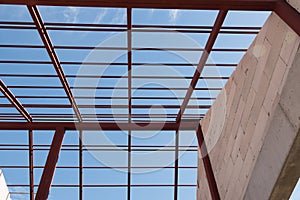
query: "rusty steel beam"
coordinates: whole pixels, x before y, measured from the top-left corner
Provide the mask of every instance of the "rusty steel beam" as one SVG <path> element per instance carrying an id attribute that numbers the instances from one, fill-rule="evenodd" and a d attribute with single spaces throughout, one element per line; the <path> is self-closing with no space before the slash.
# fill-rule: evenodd
<path id="1" fill-rule="evenodd" d="M 50 38 L 47 32 L 42 19 L 36 6 L 32 5 L 34 6 L 27 6 L 27 7 L 32 18 L 35 24 L 41 38 L 44 44 L 50 58 L 59 78 L 62 85 L 71 104 L 75 114 L 79 122 L 83 121 L 82 120 L 79 109 L 74 98 L 68 83 L 66 77 L 60 64 L 60 62 L 56 54 Z"/>
<path id="2" fill-rule="evenodd" d="M 300 36 L 300 13 L 294 8 L 290 5 L 284 0 L 279 0 L 281 1 L 278 1 L 274 10 L 277 15 L 284 21 Z"/>
<path id="3" fill-rule="evenodd" d="M 40 182 L 38 188 L 36 195 L 36 200 L 47 200 L 54 174 L 59 156 L 63 139 L 65 134 L 65 130 L 62 128 L 57 128 L 53 137 L 52 143 L 48 155 L 47 159 Z"/>
<path id="4" fill-rule="evenodd" d="M 16 108 L 25 119 L 29 122 L 33 121 L 31 116 L 24 107 L 17 99 L 14 95 L 8 88 L 2 80 L 0 80 L 0 90 L 3 94 L 12 104 L 11 106 Z"/>
<path id="5" fill-rule="evenodd" d="M 187 107 L 189 101 L 196 86 L 200 76 L 202 72 L 210 53 L 217 38 L 219 32 L 226 17 L 228 10 L 220 10 L 217 17 L 213 27 L 212 31 L 209 36 L 208 40 L 206 44 L 205 49 L 202 53 L 201 57 L 194 74 L 184 100 L 181 106 L 177 116 L 176 118 L 176 122 L 180 122 L 181 118 L 184 113 L 184 112 Z"/>
<path id="6" fill-rule="evenodd" d="M 123 121 L 124 122 L 113 121 L 115 122 L 56 122 L 0 122 L 0 130 L 55 130 L 58 128 L 63 128 L 66 130 L 176 130 L 180 128 L 180 130 L 194 130 L 197 126 L 198 120 L 182 120 L 181 123 L 172 122 L 168 121 L 146 122 L 141 121 L 137 122 L 128 123 Z"/>
<path id="7" fill-rule="evenodd" d="M 223 9 L 238 10 L 273 10 L 277 1 L 278 0 L 200 0 L 186 0 L 188 1 L 176 0 L 171 1 L 163 0 L 143 0 L 145 1 L 137 0 L 120 0 L 116 1 L 100 0 L 88 0 L 84 1 L 80 0 L 1 0 L 1 4 L 11 4 L 34 5 L 38 5 L 61 6 L 76 6 L 99 7 L 110 7 L 133 8 L 146 8 L 169 9 L 204 9 L 219 10 Z"/>
<path id="8" fill-rule="evenodd" d="M 220 200 L 220 197 L 217 185 L 214 174 L 209 156 L 204 138 L 204 137 L 200 123 L 199 122 L 196 132 L 197 137 L 198 141 L 198 145 L 200 149 L 202 159 L 204 166 L 207 179 L 212 200 Z"/>

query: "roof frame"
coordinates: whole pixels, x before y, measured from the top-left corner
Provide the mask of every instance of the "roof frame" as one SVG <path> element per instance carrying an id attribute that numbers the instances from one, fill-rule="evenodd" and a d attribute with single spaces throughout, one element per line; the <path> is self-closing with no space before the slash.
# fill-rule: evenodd
<path id="1" fill-rule="evenodd" d="M 197 83 L 206 63 L 215 42 L 217 38 L 219 32 L 225 19 L 228 12 L 228 10 L 220 10 L 215 21 L 212 31 L 210 34 L 200 59 L 196 69 L 185 97 L 180 109 L 176 118 L 176 122 L 180 122 L 181 118 L 184 113 L 185 109 L 188 107 L 188 103 L 192 95 L 192 94 L 196 87 Z"/>
<path id="2" fill-rule="evenodd" d="M 79 109 L 74 98 L 69 85 L 67 81 L 66 77 L 60 64 L 60 62 L 56 54 L 50 38 L 48 34 L 42 19 L 38 10 L 36 6 L 34 5 L 28 5 L 27 7 L 30 14 L 33 20 L 41 38 L 44 44 L 52 63 L 55 69 L 63 87 L 68 98 L 70 102 L 76 116 L 79 122 L 83 121 L 82 120 Z"/>
<path id="3" fill-rule="evenodd" d="M 174 173 L 175 171 L 174 186 L 174 200 L 177 200 L 178 188 L 178 168 L 179 134 L 179 130 L 195 130 L 198 125 L 197 132 L 196 130 L 199 146 L 205 146 L 201 151 L 211 194 L 213 199 L 220 199 L 218 190 L 205 144 L 204 138 L 199 121 L 192 121 L 182 120 L 182 116 L 186 108 L 194 90 L 202 90 L 196 87 L 197 82 L 206 63 L 208 57 L 213 48 L 214 43 L 220 31 L 228 10 L 270 10 L 274 11 L 293 29 L 300 35 L 300 14 L 283 0 L 205 0 L 199 1 L 195 0 L 183 1 L 179 0 L 169 1 L 154 0 L 150 1 L 129 0 L 120 0 L 116 2 L 112 2 L 105 0 L 72 1 L 36 0 L 2 0 L 0 4 L 18 4 L 27 5 L 28 9 L 53 64 L 69 100 L 72 105 L 54 105 L 57 107 L 72 107 L 79 122 L 32 122 L 32 118 L 24 107 L 52 107 L 50 105 L 20 104 L 16 98 L 9 90 L 1 80 L 0 84 L 0 88 L 6 96 L 27 120 L 27 123 L 10 122 L 0 123 L 0 130 L 29 130 L 30 137 L 32 137 L 32 130 L 56 130 L 51 147 L 39 186 L 36 199 L 46 199 L 50 188 L 63 138 L 66 130 L 79 130 L 81 135 L 83 130 L 128 130 L 128 164 L 127 199 L 130 200 L 131 187 L 136 186 L 131 183 L 131 130 L 176 130 L 175 159 Z M 52 44 L 36 5 L 69 6 L 79 6 L 120 7 L 127 8 L 127 41 L 128 61 L 126 64 L 128 68 L 128 88 L 122 88 L 128 90 L 128 105 L 123 107 L 128 109 L 127 122 L 82 122 L 82 117 L 79 111 L 80 105 L 77 105 L 71 91 L 71 87 L 68 85 L 67 78 L 64 73 L 59 60 L 55 52 L 55 48 Z M 174 122 L 138 122 L 132 123 L 132 108 L 148 108 L 153 107 L 150 105 L 132 105 L 132 99 L 131 94 L 132 86 L 131 82 L 133 77 L 131 73 L 131 67 L 136 64 L 132 62 L 132 48 L 131 33 L 132 29 L 131 16 L 131 8 L 185 9 L 205 9 L 220 10 L 218 16 L 212 29 L 207 43 L 189 87 L 179 111 Z M 80 140 L 79 145 L 80 171 L 79 169 L 80 179 L 79 183 L 80 191 L 80 199 L 82 199 L 82 190 L 83 186 L 82 173 L 83 164 L 82 157 L 82 143 Z M 31 199 L 33 199 L 33 177 L 30 173 L 32 179 L 30 182 Z M 32 163 L 33 157 L 30 157 L 30 169 L 32 172 L 34 167 Z M 93 47 L 82 47 L 78 46 L 74 49 L 90 49 Z M 107 108 L 111 108 L 106 105 L 98 105 L 95 107 Z M 166 105 L 169 108 L 178 108 L 178 106 Z M 29 150 L 32 154 L 32 138 Z M 57 47 L 62 49 L 75 48 L 73 47 Z M 33 46 L 29 48 L 43 48 L 43 46 L 37 47 Z M 201 106 L 196 108 L 210 108 Z M 143 50 L 156 50 L 148 48 Z M 117 77 L 106 77 L 109 78 L 119 78 Z M 159 90 L 159 88 L 150 88 L 153 89 Z"/>
<path id="4" fill-rule="evenodd" d="M 11 106 L 16 108 L 20 113 L 28 122 L 32 122 L 32 118 L 31 116 L 24 107 L 18 100 L 14 95 L 8 88 L 2 80 L 0 78 L 0 90 L 5 96 L 12 104 Z"/>
<path id="5" fill-rule="evenodd" d="M 79 122 L 82 122 L 82 117 L 79 110 L 79 107 L 76 103 L 71 91 L 71 87 L 68 85 L 67 78 L 62 69 L 61 64 L 55 52 L 55 48 L 52 44 L 46 30 L 45 24 L 42 19 L 37 8 L 37 5 L 67 6 L 87 6 L 92 7 L 96 6 L 103 7 L 121 7 L 130 9 L 133 8 L 160 8 L 164 9 L 168 8 L 175 9 L 221 9 L 220 13 L 229 10 L 273 10 L 295 30 L 300 35 L 300 14 L 294 9 L 284 0 L 213 0 L 202 0 L 201 2 L 194 0 L 189 0 L 188 2 L 184 2 L 177 0 L 171 2 L 167 1 L 162 2 L 158 0 L 150 1 L 143 1 L 133 0 L 129 1 L 121 0 L 117 2 L 110 2 L 103 0 L 95 0 L 81 1 L 77 0 L 73 1 L 64 1 L 44 0 L 40 1 L 30 0 L 16 0 L 10 1 L 2 0 L 0 4 L 16 4 L 27 5 L 29 11 L 46 49 L 55 68 L 55 69 L 70 102 L 76 116 Z M 206 61 L 210 53 L 213 49 L 213 44 L 216 38 L 221 31 L 222 25 L 218 26 L 220 18 L 218 16 L 215 24 L 212 29 L 206 46 L 199 62 L 197 66 L 197 70 L 192 78 L 192 80 L 176 118 L 176 122 L 179 122 L 186 108 L 194 90 L 198 90 L 195 87 L 201 74 L 203 67 L 206 66 Z M 128 44 L 127 48 L 128 52 L 128 74 L 128 94 L 131 93 L 131 79 L 135 77 L 131 77 L 131 66 L 135 64 L 131 60 L 131 34 L 132 24 L 127 23 L 127 30 L 130 30 L 128 36 Z M 128 121 L 131 122 L 131 112 L 132 106 L 130 94 L 128 103 L 129 115 Z M 114 78 L 112 77 L 101 77 L 104 78 Z M 131 16 L 128 21 L 129 23 L 131 20 Z M 172 106 L 165 108 L 173 108 Z"/>

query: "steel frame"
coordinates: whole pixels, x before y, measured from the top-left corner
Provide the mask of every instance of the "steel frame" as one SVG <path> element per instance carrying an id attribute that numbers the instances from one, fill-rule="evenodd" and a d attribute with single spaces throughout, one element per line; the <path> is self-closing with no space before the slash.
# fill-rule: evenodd
<path id="1" fill-rule="evenodd" d="M 196 124 L 197 126 L 198 121 L 184 120 L 180 123 L 172 122 L 160 122 L 162 121 L 152 122 L 144 121 L 131 123 L 114 121 L 116 122 L 56 122 L 10 122 L 0 123 L 0 130 L 55 130 L 58 128 L 63 128 L 66 130 L 104 130 L 102 131 L 109 130 L 172 130 L 176 129 L 185 130 L 195 130 Z"/>
<path id="2" fill-rule="evenodd" d="M 37 200 L 47 200 L 49 192 L 54 175 L 55 170 L 62 144 L 63 139 L 65 134 L 65 130 L 62 128 L 57 128 L 54 135 L 52 142 L 51 147 L 49 151 L 46 163 L 43 172 L 35 198 Z"/>
<path id="3" fill-rule="evenodd" d="M 206 175 L 210 192 L 212 200 L 220 200 L 220 195 L 218 189 L 218 188 L 211 163 L 209 156 L 209 151 L 208 153 L 207 149 L 204 136 L 201 125 L 199 123 L 196 133 L 198 141 L 198 145 L 200 149 L 202 159 Z"/>
<path id="4" fill-rule="evenodd" d="M 78 119 L 79 122 L 83 121 L 82 120 L 80 113 L 70 88 L 67 81 L 66 77 L 60 64 L 60 62 L 55 52 L 51 41 L 45 28 L 44 24 L 37 8 L 36 5 L 28 5 L 27 7 L 32 18 L 38 31 L 47 51 L 50 58 L 59 78 L 64 89 L 68 97 L 75 114 Z"/>
<path id="5" fill-rule="evenodd" d="M 143 1 L 135 0 L 121 0 L 117 1 L 95 0 L 91 0 L 83 1 L 77 0 L 71 1 L 57 0 L 59 1 L 51 0 L 2 0 L 1 3 L 6 4 L 38 5 L 59 6 L 76 6 L 99 7 L 110 7 L 133 8 L 145 8 L 168 9 L 193 9 L 220 10 L 224 9 L 237 10 L 273 10 L 279 0 L 212 0 L 214 1 L 207 0 L 203 0 L 199 1 L 195 0 L 190 0 L 183 2 L 179 0 L 170 1 L 150 0 Z"/>
<path id="6" fill-rule="evenodd" d="M 192 106 L 188 105 L 190 100 L 211 100 L 215 98 L 207 97 L 195 98 L 191 97 L 194 90 L 218 90 L 222 88 L 195 88 L 199 79 L 211 79 L 216 80 L 228 79 L 228 77 L 200 77 L 204 66 L 235 67 L 237 63 L 230 64 L 226 63 L 208 64 L 206 60 L 211 52 L 245 52 L 247 49 L 220 49 L 213 47 L 218 34 L 257 34 L 260 27 L 226 27 L 222 25 L 228 10 L 240 10 L 273 11 L 281 17 L 296 33 L 300 36 L 300 14 L 283 0 L 204 0 L 200 1 L 194 0 L 185 1 L 177 0 L 170 1 L 152 0 L 141 1 L 137 0 L 121 0 L 112 2 L 104 0 L 89 0 L 85 1 L 75 0 L 71 1 L 55 0 L 0 0 L 0 4 L 18 4 L 27 6 L 34 23 L 20 22 L 0 22 L 0 29 L 14 29 L 18 30 L 27 29 L 38 30 L 44 45 L 0 45 L 0 48 L 13 48 L 46 49 L 51 61 L 36 61 L 0 60 L 1 64 L 53 65 L 58 75 L 44 75 L 0 74 L 3 77 L 36 77 L 59 78 L 62 86 L 6 86 L 0 79 L 0 89 L 4 96 L 0 98 L 7 98 L 12 104 L 1 104 L 0 107 L 10 108 L 15 107 L 21 115 L 0 113 L 0 120 L 14 120 L 15 122 L 0 122 L 0 130 L 28 130 L 28 145 L 15 145 L 20 148 L 0 147 L 0 151 L 6 149 L 15 150 L 19 149 L 28 150 L 29 156 L 28 166 L 0 166 L 2 168 L 28 168 L 30 179 L 29 183 L 30 193 L 30 199 L 34 200 L 34 187 L 39 186 L 35 199 L 47 199 L 50 187 L 79 187 L 79 199 L 83 200 L 83 187 L 127 187 L 127 200 L 131 199 L 131 187 L 160 186 L 174 186 L 174 200 L 178 199 L 178 186 L 195 186 L 178 184 L 178 168 L 195 168 L 194 166 L 186 167 L 178 166 L 178 153 L 182 148 L 179 144 L 179 130 L 196 130 L 199 145 L 203 159 L 204 166 L 212 198 L 218 200 L 220 196 L 207 150 L 202 130 L 199 121 L 203 115 L 183 114 L 187 108 L 196 109 L 209 109 L 210 105 Z M 91 50 L 96 48 L 89 46 L 54 46 L 47 32 L 49 30 L 74 31 L 108 31 L 112 32 L 127 31 L 127 47 L 97 47 L 96 50 L 122 50 L 127 51 L 128 63 L 109 63 L 112 66 L 127 66 L 128 76 L 124 77 L 128 79 L 128 87 L 117 88 L 113 87 L 101 87 L 91 89 L 107 90 L 117 89 L 128 90 L 128 97 L 93 97 L 97 99 L 128 99 L 128 105 L 96 105 L 95 108 L 121 108 L 128 109 L 128 114 L 121 114 L 112 115 L 100 113 L 95 115 L 81 114 L 78 108 L 89 108 L 89 105 L 77 105 L 71 90 L 75 88 L 69 86 L 66 78 L 75 78 L 75 75 L 66 75 L 63 70 L 62 65 L 80 65 L 82 62 L 60 61 L 55 53 L 57 49 L 74 50 Z M 82 157 L 85 149 L 80 138 L 78 145 L 67 147 L 61 146 L 65 130 L 79 130 L 80 136 L 84 130 L 106 130 L 128 130 L 128 142 L 127 146 L 128 156 L 128 167 L 119 166 L 128 169 L 127 184 L 123 185 L 89 184 L 83 184 L 83 169 L 106 168 L 97 166 L 84 166 Z M 174 130 L 176 142 L 174 147 L 175 155 L 174 167 L 164 167 L 174 169 L 174 185 L 152 184 L 143 184 L 139 185 L 131 183 L 131 169 L 136 167 L 131 165 L 131 152 L 136 150 L 131 141 L 131 130 L 156 130 Z M 168 88 L 172 90 L 187 90 L 185 97 L 132 97 L 132 89 L 139 89 L 132 87 L 132 78 L 138 78 L 142 79 L 151 78 L 177 79 L 177 77 L 159 77 L 133 76 L 131 72 L 132 67 L 142 65 L 151 67 L 170 66 L 178 66 L 183 67 L 198 66 L 193 77 L 183 77 L 191 80 L 190 88 Z M 127 24 L 123 25 L 48 23 L 44 23 L 36 5 L 67 6 L 110 7 L 127 8 Z M 183 9 L 199 9 L 220 10 L 214 26 L 161 26 L 133 25 L 131 18 L 132 8 Z M 205 49 L 161 48 L 132 48 L 132 32 L 168 32 L 169 30 L 186 33 L 210 33 Z M 132 63 L 132 54 L 133 50 L 146 51 L 178 50 L 183 51 L 203 51 L 200 62 L 192 64 L 168 63 Z M 175 100 L 177 99 L 183 100 L 182 105 L 164 105 L 164 109 L 179 109 L 179 113 L 165 115 L 165 119 L 172 118 L 176 121 L 158 121 L 154 122 L 144 121 L 135 121 L 135 119 L 149 118 L 148 114 L 133 114 L 132 109 L 144 109 L 153 108 L 153 105 L 134 105 L 132 100 Z M 33 150 L 45 150 L 43 146 L 35 146 L 33 142 L 33 130 L 56 130 L 50 149 L 45 167 L 33 165 Z M 55 168 L 79 168 L 79 185 L 74 185 L 51 184 Z M 9 89 L 64 89 L 66 96 L 44 96 L 31 95 L 15 96 Z M 79 150 L 79 166 L 56 166 L 60 150 Z M 28 113 L 26 108 L 73 108 L 76 118 L 67 114 L 46 114 Z M 70 103 L 65 105 L 61 104 L 54 105 L 44 104 L 21 104 L 17 99 L 36 99 L 45 97 L 55 99 L 68 99 Z M 42 177 L 39 185 L 34 184 L 34 178 L 33 174 L 35 168 L 44 168 Z M 34 119 L 53 119 L 68 118 L 78 122 L 33 122 Z M 104 79 L 122 78 L 119 76 L 100 76 Z M 164 88 L 138 88 L 145 90 L 167 90 Z M 88 65 L 107 65 L 108 63 L 84 63 Z M 106 121 L 102 119 L 114 120 L 114 118 L 123 118 L 124 121 Z M 89 119 L 97 118 L 96 122 L 82 122 Z M 154 115 L 150 118 L 161 118 L 161 115 Z M 88 76 L 87 78 L 101 78 L 98 76 Z M 98 150 L 109 150 L 109 146 Z M 16 122 L 25 119 L 28 122 Z M 28 186 L 19 184 L 10 186 Z M 83 99 L 92 97 L 77 97 Z M 147 150 L 145 146 L 140 148 Z M 86 87 L 81 89 L 90 89 Z"/>
<path id="7" fill-rule="evenodd" d="M 184 100 L 181 106 L 177 116 L 176 118 L 176 122 L 180 122 L 182 116 L 185 110 L 188 106 L 188 103 L 196 86 L 200 76 L 203 70 L 210 53 L 211 53 L 214 44 L 217 38 L 219 32 L 226 17 L 228 10 L 220 10 L 216 19 L 216 20 L 205 47 L 200 59 L 199 64 L 198 64 L 196 69 L 194 75 L 187 92 Z"/>

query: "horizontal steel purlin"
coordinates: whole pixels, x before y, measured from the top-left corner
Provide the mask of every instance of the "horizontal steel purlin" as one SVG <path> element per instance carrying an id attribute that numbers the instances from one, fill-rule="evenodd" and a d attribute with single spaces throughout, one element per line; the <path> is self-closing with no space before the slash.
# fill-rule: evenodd
<path id="1" fill-rule="evenodd" d="M 63 128 L 66 130 L 178 130 L 176 129 L 183 130 L 195 130 L 197 126 L 198 120 L 188 120 L 184 121 L 184 119 L 181 123 L 171 122 L 159 122 L 161 121 L 153 122 L 138 122 L 134 123 L 120 122 L 117 121 L 113 122 L 0 122 L 0 130 L 55 130 L 58 128 Z"/>

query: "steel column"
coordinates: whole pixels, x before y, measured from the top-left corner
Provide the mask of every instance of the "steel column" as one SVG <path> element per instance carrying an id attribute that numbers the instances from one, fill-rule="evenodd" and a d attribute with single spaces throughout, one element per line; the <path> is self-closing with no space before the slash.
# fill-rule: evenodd
<path id="1" fill-rule="evenodd" d="M 200 149 L 202 159 L 204 166 L 209 188 L 211 194 L 212 200 L 220 200 L 220 197 L 216 181 L 214 175 L 211 163 L 209 156 L 204 138 L 204 137 L 200 123 L 199 123 L 196 133 L 198 141 L 198 145 Z"/>
<path id="2" fill-rule="evenodd" d="M 178 157 L 179 151 L 179 130 L 176 130 L 175 137 L 175 155 L 174 172 L 175 173 L 174 180 L 174 200 L 177 200 L 178 198 L 178 172 L 179 160 L 178 162 L 179 156 Z"/>
<path id="3" fill-rule="evenodd" d="M 183 115 L 186 108 L 199 79 L 207 60 L 215 42 L 219 32 L 226 17 L 228 10 L 220 10 L 217 17 L 212 30 L 209 37 L 203 52 L 201 56 L 200 60 L 189 87 L 184 100 L 180 108 L 180 109 L 176 118 L 176 122 L 180 122 L 182 115 Z"/>
<path id="4" fill-rule="evenodd" d="M 33 149 L 33 132 L 34 131 L 30 130 L 28 132 L 29 149 L 29 176 L 30 192 L 30 200 L 34 200 L 34 166 Z"/>
<path id="5" fill-rule="evenodd" d="M 47 200 L 51 185 L 53 179 L 56 166 L 61 148 L 62 142 L 64 137 L 65 131 L 63 128 L 57 128 L 55 132 L 52 142 L 51 147 L 49 151 L 46 163 L 43 172 L 38 188 L 35 200 Z"/>
<path id="6" fill-rule="evenodd" d="M 79 200 L 83 200 L 83 142 L 82 144 L 83 132 L 81 131 L 79 131 Z"/>
<path id="7" fill-rule="evenodd" d="M 128 69 L 128 78 L 127 76 L 128 82 L 128 123 L 131 123 L 132 119 L 131 120 L 132 114 L 132 98 L 131 100 L 132 94 L 132 10 L 131 8 L 127 8 L 127 49 Z M 128 164 L 127 187 L 127 200 L 131 200 L 131 149 L 132 141 L 131 130 L 128 130 Z"/>

